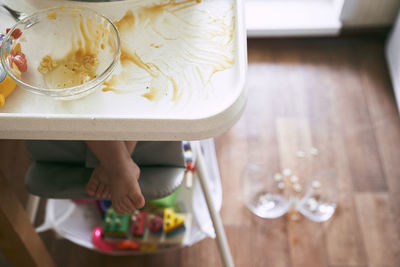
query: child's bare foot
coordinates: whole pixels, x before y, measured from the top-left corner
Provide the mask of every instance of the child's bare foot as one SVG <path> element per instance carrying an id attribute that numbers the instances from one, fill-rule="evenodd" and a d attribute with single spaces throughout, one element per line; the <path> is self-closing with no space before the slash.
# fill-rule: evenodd
<path id="1" fill-rule="evenodd" d="M 140 189 L 138 181 L 140 174 L 140 170 L 138 166 L 131 159 L 125 163 L 122 168 L 114 170 L 113 173 L 109 173 L 108 178 L 109 176 L 108 183 L 110 187 L 111 193 L 112 204 L 115 211 L 120 214 L 144 207 L 145 201 Z"/>
<path id="2" fill-rule="evenodd" d="M 96 168 L 89 181 L 86 189 L 88 194 L 102 197 L 107 195 L 109 190 L 110 192 L 114 210 L 118 213 L 122 213 L 143 207 L 145 202 L 138 183 L 140 172 L 139 168 L 132 159 L 131 155 L 136 145 L 137 141 L 86 141 L 87 145 L 99 160 L 101 163 L 98 169 Z"/>
<path id="3" fill-rule="evenodd" d="M 105 198 L 110 199 L 111 197 L 111 193 L 110 188 L 108 184 L 108 180 L 107 175 L 104 168 L 100 163 L 94 170 L 86 186 L 86 193 L 90 196 L 92 196 L 96 198 L 103 199 Z"/>

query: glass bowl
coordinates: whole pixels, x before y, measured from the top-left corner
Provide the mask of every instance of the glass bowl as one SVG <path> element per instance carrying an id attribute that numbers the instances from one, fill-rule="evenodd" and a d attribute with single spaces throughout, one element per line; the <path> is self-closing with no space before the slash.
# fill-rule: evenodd
<path id="1" fill-rule="evenodd" d="M 119 33 L 115 25 L 106 17 L 88 8 L 80 7 L 57 7 L 39 11 L 23 19 L 13 26 L 3 40 L 1 48 L 1 61 L 5 70 L 10 77 L 16 81 L 18 85 L 31 92 L 61 99 L 74 99 L 88 94 L 101 85 L 107 77 L 111 74 L 119 59 L 120 51 L 120 40 Z"/>

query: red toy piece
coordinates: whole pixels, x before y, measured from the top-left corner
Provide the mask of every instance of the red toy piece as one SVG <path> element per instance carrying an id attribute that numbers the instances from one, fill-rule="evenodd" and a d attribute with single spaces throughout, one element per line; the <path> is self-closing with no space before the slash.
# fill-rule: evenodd
<path id="1" fill-rule="evenodd" d="M 148 229 L 153 233 L 161 233 L 162 231 L 163 224 L 163 220 L 160 216 L 154 215 L 153 215 L 149 218 L 148 225 Z"/>
<path id="2" fill-rule="evenodd" d="M 145 228 L 146 212 L 142 211 L 135 211 L 132 216 L 132 222 L 133 220 L 131 231 L 134 237 L 142 237 L 144 233 Z"/>
<path id="3" fill-rule="evenodd" d="M 136 251 L 140 249 L 140 243 L 138 242 L 133 241 L 129 240 L 126 240 L 122 241 L 115 243 L 115 248 L 118 250 L 129 250 Z"/>
<path id="4" fill-rule="evenodd" d="M 194 172 L 195 172 L 195 168 L 196 169 L 194 164 L 191 162 L 187 162 L 186 164 L 187 170 Z"/>

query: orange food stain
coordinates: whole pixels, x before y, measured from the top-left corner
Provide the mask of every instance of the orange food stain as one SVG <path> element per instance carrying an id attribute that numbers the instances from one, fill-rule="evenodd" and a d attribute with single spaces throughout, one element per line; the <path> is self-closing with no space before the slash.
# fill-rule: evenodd
<path id="1" fill-rule="evenodd" d="M 202 2 L 202 0 L 192 0 L 180 1 L 172 0 L 168 2 L 145 7 L 141 9 L 134 15 L 132 11 L 128 11 L 120 20 L 114 22 L 122 37 L 130 32 L 134 30 L 136 21 L 142 21 L 148 19 L 152 21 L 162 17 L 164 12 L 174 13 L 177 11 L 193 6 Z M 122 43 L 121 50 L 120 60 L 123 67 L 127 67 L 129 63 L 131 63 L 144 70 L 153 77 L 157 77 L 160 75 L 165 76 L 171 83 L 173 91 L 172 100 L 175 101 L 179 100 L 183 93 L 182 91 L 179 91 L 179 86 L 174 77 L 164 74 L 156 64 L 149 62 L 144 62 L 142 58 L 138 55 L 136 51 L 131 51 Z M 151 87 L 147 92 L 140 95 L 151 101 L 158 101 L 163 95 L 163 89 Z M 120 74 L 120 77 L 115 75 L 108 81 L 104 82 L 105 88 L 102 90 L 106 92 L 111 91 L 115 92 L 119 91 L 113 87 L 124 79 Z M 234 63 L 234 58 L 226 58 L 226 61 L 214 67 L 212 74 L 230 68 Z M 229 29 L 227 45 L 233 40 L 234 34 L 234 23 L 235 19 L 233 16 L 231 28 Z M 157 44 L 151 43 L 149 47 L 159 48 L 163 46 L 162 44 Z M 205 79 L 200 75 L 203 80 Z M 198 66 L 197 69 L 199 71 Z"/>
<path id="2" fill-rule="evenodd" d="M 130 31 L 129 30 L 134 28 L 135 24 L 135 18 L 132 11 L 130 10 L 126 12 L 126 14 L 118 21 L 113 22 L 120 32 Z"/>
<path id="3" fill-rule="evenodd" d="M 156 77 L 159 73 L 152 68 L 154 68 L 159 71 L 159 68 L 155 65 L 151 63 L 145 63 L 136 52 L 132 52 L 128 50 L 125 46 L 126 45 L 122 45 L 121 49 L 121 53 L 120 60 L 122 65 L 125 66 L 130 62 L 134 63 L 135 65 L 149 73 L 151 76 Z"/>
<path id="4" fill-rule="evenodd" d="M 155 88 L 152 86 L 151 86 L 147 88 L 149 91 L 145 93 L 144 92 L 141 96 L 146 98 L 151 101 L 157 101 L 161 99 L 163 95 L 163 90 L 158 89 L 160 88 Z"/>

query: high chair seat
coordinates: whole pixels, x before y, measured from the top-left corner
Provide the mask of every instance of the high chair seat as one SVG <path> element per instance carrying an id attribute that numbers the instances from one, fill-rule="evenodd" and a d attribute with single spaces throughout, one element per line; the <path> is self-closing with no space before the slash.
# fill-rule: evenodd
<path id="1" fill-rule="evenodd" d="M 32 162 L 25 177 L 25 184 L 28 191 L 32 194 L 47 198 L 71 198 L 75 199 L 92 198 L 85 193 L 85 187 L 90 177 L 93 170 L 98 165 L 98 160 L 91 152 L 83 141 L 60 141 L 36 140 L 26 142 L 26 146 L 32 157 Z M 183 179 L 185 170 L 185 163 L 183 154 L 182 143 L 178 141 L 158 142 L 152 142 L 138 142 L 135 150 L 132 156 L 133 160 L 138 164 L 141 170 L 139 181 L 142 192 L 146 200 L 150 200 L 164 197 L 174 192 L 181 183 Z"/>

